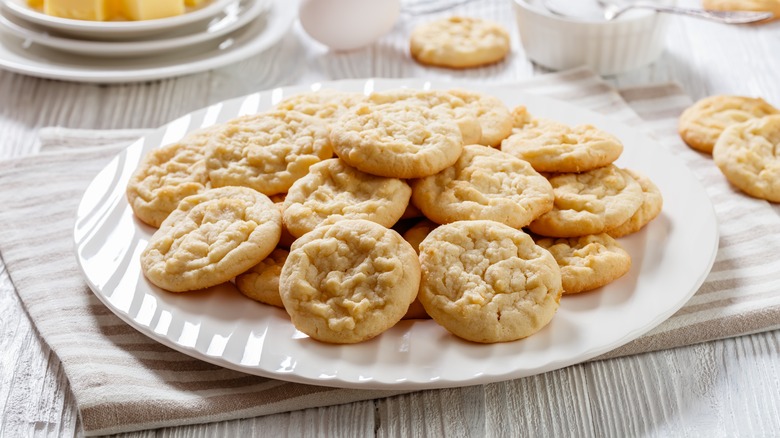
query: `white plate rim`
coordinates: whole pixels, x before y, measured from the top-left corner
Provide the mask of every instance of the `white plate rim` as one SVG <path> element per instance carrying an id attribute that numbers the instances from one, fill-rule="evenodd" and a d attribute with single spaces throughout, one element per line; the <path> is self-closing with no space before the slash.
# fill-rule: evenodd
<path id="1" fill-rule="evenodd" d="M 209 24 L 205 31 L 167 38 L 163 36 L 157 39 L 136 41 L 125 40 L 113 41 L 98 41 L 74 39 L 52 35 L 45 31 L 27 28 L 23 24 L 16 22 L 0 13 L 0 32 L 4 28 L 18 37 L 46 47 L 65 52 L 94 56 L 120 57 L 156 54 L 202 43 L 221 37 L 242 28 L 263 13 L 271 3 L 267 0 L 239 0 L 226 6 L 222 11 L 228 11 L 233 4 L 237 5 L 239 10 L 232 12 L 228 12 L 216 22 Z M 209 29 L 228 19 L 232 19 L 229 23 L 211 32 Z"/>
<path id="2" fill-rule="evenodd" d="M 437 378 L 412 381 L 406 376 L 356 376 L 327 376 L 319 378 L 294 371 L 243 366 L 203 352 L 155 332 L 115 306 L 93 281 L 82 263 L 82 249 L 84 244 L 78 236 L 86 231 L 78 219 L 74 228 L 75 251 L 81 271 L 94 293 L 120 318 L 154 340 L 196 358 L 224 367 L 251 374 L 295 382 L 337 387 L 371 389 L 430 389 L 488 383 L 538 374 L 582 362 L 610 351 L 633 340 L 655 327 L 682 307 L 702 284 L 714 262 L 718 246 L 718 229 L 713 206 L 704 189 L 682 162 L 663 149 L 654 151 L 664 160 L 664 172 L 671 172 L 683 177 L 690 193 L 695 193 L 695 201 L 701 221 L 686 228 L 697 231 L 696 239 L 704 237 L 705 241 L 697 240 L 699 259 L 693 260 L 696 275 L 686 278 L 685 291 L 680 293 L 672 303 L 667 303 L 662 311 L 656 312 L 640 326 L 634 327 L 618 337 L 572 356 L 548 361 L 542 365 L 523 369 L 516 368 L 500 373 L 486 373 L 482 372 L 461 374 L 461 378 Z M 630 127 L 600 114 L 545 97 L 513 91 L 510 86 L 488 86 L 459 82 L 435 82 L 417 79 L 368 79 L 330 82 L 306 87 L 277 88 L 222 102 L 184 116 L 158 129 L 156 135 L 166 141 L 151 141 L 157 144 L 176 140 L 188 130 L 213 123 L 212 116 L 226 105 L 236 105 L 242 101 L 242 110 L 255 108 L 263 95 L 270 95 L 274 102 L 289 94 L 309 89 L 332 88 L 354 91 L 403 87 L 422 88 L 441 88 L 466 87 L 502 96 L 509 92 L 535 103 L 528 108 L 542 108 L 539 102 L 558 108 L 569 108 L 597 123 L 619 128 L 618 132 L 634 141 L 639 140 L 639 147 L 650 146 L 662 147 Z M 121 164 L 124 172 L 132 172 L 134 162 L 117 163 L 131 152 L 137 161 L 146 139 L 141 139 L 120 153 L 112 162 L 115 166 Z M 211 121 L 200 125 L 190 125 L 205 118 Z M 115 202 L 126 204 L 122 183 L 122 197 Z M 672 193 L 671 197 L 664 193 L 668 200 L 674 200 L 679 194 Z M 83 213 L 86 192 L 78 211 Z M 409 327 L 413 330 L 417 322 L 411 322 Z M 431 321 L 425 321 L 420 324 L 436 324 Z M 567 304 L 562 300 L 561 312 Z M 676 221 L 673 225 L 688 225 Z M 531 341 L 533 337 L 518 342 Z M 99 175 L 89 187 L 92 188 Z M 111 163 L 104 170 L 110 169 Z"/>
<path id="3" fill-rule="evenodd" d="M 21 44 L 20 38 L 0 34 L 0 68 L 17 73 L 43 78 L 89 83 L 122 83 L 154 80 L 197 73 L 222 67 L 260 53 L 280 40 L 287 32 L 297 16 L 297 0 L 271 0 L 271 4 L 264 16 L 266 20 L 266 25 L 249 36 L 240 44 L 234 45 L 226 50 L 213 53 L 200 53 L 196 56 L 166 59 L 167 64 L 159 66 L 96 69 L 86 66 L 65 65 L 52 62 L 41 62 L 17 55 L 4 47 L 4 38 L 12 38 L 15 44 Z M 247 25 L 247 32 L 254 23 Z M 225 40 L 231 39 L 231 35 L 226 35 Z M 240 29 L 235 32 L 242 32 L 246 29 Z M 96 61 L 104 61 L 101 57 Z"/>
<path id="4" fill-rule="evenodd" d="M 137 34 L 141 32 L 153 32 L 169 30 L 204 20 L 220 12 L 228 5 L 237 0 L 214 0 L 209 4 L 177 16 L 150 20 L 132 21 L 99 21 L 79 20 L 50 16 L 29 7 L 24 0 L 4 0 L 3 4 L 7 10 L 22 19 L 50 28 L 68 32 L 83 32 L 93 35 L 98 35 L 107 33 L 120 35 L 125 34 Z"/>

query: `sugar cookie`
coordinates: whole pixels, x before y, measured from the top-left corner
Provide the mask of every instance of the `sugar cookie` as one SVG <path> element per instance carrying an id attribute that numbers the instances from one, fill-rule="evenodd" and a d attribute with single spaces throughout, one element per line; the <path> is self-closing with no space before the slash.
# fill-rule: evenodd
<path id="1" fill-rule="evenodd" d="M 510 38 L 508 33 L 502 26 L 484 19 L 455 16 L 430 22 L 420 25 L 413 30 L 410 39 L 410 54 L 418 62 L 429 65 L 453 68 L 466 68 L 482 66 L 500 61 L 510 52 Z"/>
<path id="2" fill-rule="evenodd" d="M 501 150 L 528 161 L 538 172 L 582 172 L 605 166 L 615 161 L 622 154 L 623 146 L 618 138 L 591 125 L 570 126 L 553 120 L 534 118 L 529 122 L 524 124 L 519 128 L 514 129 L 512 134 L 501 143 Z M 516 113 L 515 120 L 520 119 L 520 115 Z"/>
<path id="3" fill-rule="evenodd" d="M 411 188 L 402 180 L 371 175 L 348 166 L 341 159 L 329 159 L 312 166 L 309 173 L 294 184 L 290 189 L 284 203 L 284 222 L 289 232 L 294 236 L 299 237 L 317 227 L 327 219 L 336 216 L 347 219 L 366 219 L 380 224 L 386 227 L 391 227 L 400 219 L 407 207 L 411 194 Z"/>
<path id="4" fill-rule="evenodd" d="M 241 293 L 250 298 L 259 302 L 281 308 L 284 308 L 279 292 L 279 280 L 282 268 L 290 251 L 283 249 L 277 248 L 268 256 L 259 263 L 251 268 L 246 272 L 237 276 L 235 280 L 236 286 Z"/>
<path id="5" fill-rule="evenodd" d="M 372 93 L 367 97 L 367 101 L 376 104 L 382 104 L 402 102 L 408 104 L 432 109 L 443 113 L 446 117 L 454 119 L 459 126 L 464 144 L 479 143 L 482 137 L 481 125 L 475 106 L 447 91 L 438 90 L 397 89 Z"/>
<path id="6" fill-rule="evenodd" d="M 446 117 L 441 113 L 428 108 L 417 106 L 401 101 L 387 104 L 371 105 L 360 105 L 341 118 L 331 131 L 331 140 L 337 155 L 349 165 L 367 173 L 380 176 L 399 178 L 419 178 L 432 175 L 455 163 L 461 153 L 463 146 L 462 136 L 459 128 L 453 119 Z"/>
<path id="7" fill-rule="evenodd" d="M 760 98 L 724 95 L 717 95 L 701 99 L 684 111 L 681 115 L 678 122 L 678 132 L 685 143 L 694 149 L 711 154 L 718 138 L 725 128 L 731 125 L 773 114 L 777 114 L 778 110 Z"/>
<path id="8" fill-rule="evenodd" d="M 713 156 L 715 163 L 730 182 L 739 189 L 751 196 L 780 204 L 780 115 L 772 115 L 763 118 L 750 120 L 746 122 L 730 126 L 720 136 L 713 151 Z"/>
<path id="9" fill-rule="evenodd" d="M 129 180 L 126 190 L 127 199 L 135 215 L 143 222 L 154 227 L 159 227 L 164 220 L 177 206 L 180 201 L 188 196 L 203 192 L 210 187 L 205 161 L 207 144 L 219 127 L 214 127 L 192 132 L 179 141 L 152 150 L 147 153 Z"/>
<path id="10" fill-rule="evenodd" d="M 460 220 L 475 220 L 479 219 L 494 220 L 516 228 L 524 227 L 536 218 L 552 209 L 554 196 L 552 187 L 546 179 L 534 170 L 528 162 L 490 147 L 478 145 L 465 146 L 459 160 L 452 166 L 435 175 L 413 181 L 412 202 L 430 219 L 438 223 L 448 223 Z"/>
<path id="11" fill-rule="evenodd" d="M 281 231 L 281 214 L 268 197 L 252 189 L 241 187 L 224 187 L 207 191 L 183 199 L 178 206 L 165 220 L 151 238 L 146 248 L 141 255 L 141 265 L 144 275 L 154 284 L 164 289 L 175 292 L 202 289 L 229 281 L 261 261 L 276 247 Z"/>
<path id="12" fill-rule="evenodd" d="M 249 187 L 268 195 L 272 195 L 286 192 L 295 180 L 305 175 L 312 164 L 332 157 L 333 153 L 328 137 L 328 127 L 322 120 L 294 111 L 275 110 L 234 119 L 225 124 L 225 129 L 213 140 L 206 163 L 211 183 L 213 187 L 232 186 L 242 186 Z"/>
<path id="13" fill-rule="evenodd" d="M 291 96 L 277 103 L 275 107 L 277 110 L 296 111 L 323 120 L 328 123 L 333 123 L 350 108 L 354 106 L 359 102 L 365 99 L 365 95 L 358 93 L 338 91 L 330 89 L 316 91 L 299 93 Z"/>
<path id="14" fill-rule="evenodd" d="M 500 146 L 501 142 L 512 133 L 513 123 L 513 117 L 502 101 L 498 97 L 472 91 L 461 89 L 453 89 L 448 92 L 466 102 L 467 107 L 477 119 L 480 125 L 481 136 L 479 140 L 473 143 L 489 146 L 496 147 Z M 464 138 L 464 144 L 470 144 L 473 142 L 467 142 Z"/>
<path id="15" fill-rule="evenodd" d="M 521 231 L 497 222 L 496 221 L 463 221 L 441 226 L 432 231 L 420 245 L 420 261 L 422 269 L 422 280 L 418 297 L 431 317 L 455 335 L 471 341 L 485 343 L 510 341 L 530 336 L 549 323 L 558 308 L 562 290 L 560 269 L 551 254 L 534 243 L 531 237 Z"/>
<path id="16" fill-rule="evenodd" d="M 622 169 L 637 181 L 642 189 L 643 195 L 643 200 L 642 204 L 635 214 L 627 221 L 615 228 L 607 230 L 607 234 L 614 238 L 618 238 L 638 231 L 660 214 L 663 206 L 663 198 L 661 193 L 657 186 L 646 176 L 630 169 Z"/>
<path id="17" fill-rule="evenodd" d="M 622 276 L 630 270 L 631 264 L 631 257 L 613 238 L 603 233 L 596 235 L 591 235 L 573 238 L 562 238 L 557 239 L 547 238 L 538 239 L 536 243 L 550 252 L 560 267 L 564 295 L 578 293 L 595 289 L 609 283 Z"/>
<path id="18" fill-rule="evenodd" d="M 552 237 L 574 237 L 592 234 L 598 234 L 623 224 L 638 210 L 644 200 L 641 186 L 629 174 L 613 165 L 600 168 L 579 174 L 561 174 L 551 177 L 549 180 L 553 187 L 555 197 L 553 210 L 539 217 L 529 225 L 531 231 L 540 235 Z"/>
<path id="19" fill-rule="evenodd" d="M 343 220 L 330 225 L 322 226 L 296 240 L 282 270 L 280 282 L 280 293 L 285 307 L 297 329 L 317 340 L 333 343 L 354 343 L 373 338 L 394 325 L 402 318 L 417 294 L 420 282 L 420 267 L 417 255 L 408 243 L 397 233 L 373 222 L 362 220 Z"/>

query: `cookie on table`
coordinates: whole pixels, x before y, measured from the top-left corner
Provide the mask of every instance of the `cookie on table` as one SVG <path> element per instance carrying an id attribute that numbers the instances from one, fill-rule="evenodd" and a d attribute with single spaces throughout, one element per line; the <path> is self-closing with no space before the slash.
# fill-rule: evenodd
<path id="1" fill-rule="evenodd" d="M 538 238 L 536 243 L 550 252 L 560 267 L 564 295 L 575 294 L 596 289 L 612 282 L 627 273 L 631 266 L 631 257 L 620 245 L 620 244 L 607 234 L 590 235 L 573 238 Z"/>
<path id="2" fill-rule="evenodd" d="M 484 19 L 467 17 L 455 16 L 422 24 L 414 29 L 410 38 L 410 52 L 412 57 L 419 62 L 427 65 L 454 68 L 464 68 L 477 67 L 498 62 L 505 58 L 510 50 L 510 37 L 506 29 L 496 23 Z"/>
<path id="3" fill-rule="evenodd" d="M 203 192 L 210 187 L 205 161 L 207 145 L 214 134 L 220 128 L 215 126 L 190 133 L 179 141 L 152 150 L 147 153 L 129 180 L 126 190 L 127 199 L 135 215 L 146 224 L 158 228 L 165 219 L 185 197 Z"/>
<path id="4" fill-rule="evenodd" d="M 646 176 L 636 171 L 629 169 L 622 169 L 639 183 L 643 193 L 643 200 L 641 206 L 634 215 L 625 222 L 615 228 L 607 230 L 607 234 L 614 238 L 618 238 L 638 231 L 660 214 L 663 206 L 663 197 L 657 186 Z"/>
<path id="5" fill-rule="evenodd" d="M 719 138 L 714 148 L 713 153 L 714 162 L 729 181 L 732 184 L 748 195 L 780 204 L 780 115 L 771 115 L 759 119 L 755 119 L 726 128 Z"/>
<path id="6" fill-rule="evenodd" d="M 187 197 L 181 201 L 176 209 L 169 215 L 150 239 L 148 245 L 141 255 L 141 265 L 144 275 L 154 284 L 169 291 L 178 292 L 202 289 L 226 282 L 251 268 L 271 253 L 277 245 L 281 231 L 281 214 L 268 197 L 252 189 L 241 187 L 223 187 Z"/>
<path id="7" fill-rule="evenodd" d="M 536 218 L 552 209 L 554 196 L 552 187 L 546 178 L 535 171 L 528 162 L 488 146 L 471 145 L 464 147 L 463 152 L 455 164 L 432 176 L 412 181 L 412 202 L 423 212 L 425 216 L 435 222 L 444 224 L 462 220 L 474 220 L 481 219 L 498 221 L 515 228 L 524 227 Z"/>
<path id="8" fill-rule="evenodd" d="M 513 134 L 501 142 L 501 149 L 505 152 L 530 162 L 534 169 L 541 172 L 557 172 L 561 173 L 582 172 L 609 165 L 619 157 L 623 150 L 623 145 L 616 137 L 591 125 L 570 126 L 556 121 L 533 117 L 530 121 L 513 130 Z M 522 120 L 516 109 L 514 115 L 516 120 Z"/>
<path id="9" fill-rule="evenodd" d="M 342 344 L 360 342 L 373 338 L 396 324 L 404 315 L 417 294 L 420 283 L 420 264 L 416 253 L 399 234 L 376 223 L 364 220 L 345 220 L 319 227 L 295 241 L 283 267 L 280 282 L 280 293 L 284 306 L 297 329 L 319 341 Z"/>
<path id="10" fill-rule="evenodd" d="M 780 19 L 780 1 L 776 0 L 702 0 L 702 7 L 707 10 L 730 11 L 754 11 L 763 12 L 761 11 L 772 12 L 774 15 L 774 19 Z"/>
<path id="11" fill-rule="evenodd" d="M 412 105 L 426 107 L 443 113 L 447 117 L 454 119 L 459 126 L 464 144 L 470 144 L 479 143 L 482 137 L 481 124 L 475 106 L 468 103 L 463 99 L 447 91 L 439 90 L 398 89 L 372 93 L 368 96 L 367 101 L 374 104 L 383 104 L 403 102 Z"/>
<path id="12" fill-rule="evenodd" d="M 236 286 L 240 292 L 249 298 L 259 302 L 281 308 L 284 308 L 279 292 L 279 280 L 282 268 L 290 251 L 278 247 L 259 263 L 251 268 L 246 272 L 237 276 L 235 280 Z"/>
<path id="13" fill-rule="evenodd" d="M 497 222 L 480 220 L 476 221 L 462 221 L 440 226 L 431 232 L 420 245 L 420 262 L 422 270 L 422 279 L 418 296 L 428 314 L 438 323 L 457 336 L 474 342 L 487 343 L 511 341 L 530 336 L 549 323 L 557 310 L 562 291 L 560 270 L 555 260 L 549 252 L 535 244 L 532 238 L 524 232 Z"/>
<path id="14" fill-rule="evenodd" d="M 241 186 L 252 188 L 269 196 L 286 192 L 295 180 L 305 175 L 311 165 L 333 156 L 333 151 L 328 138 L 328 126 L 323 120 L 295 111 L 273 110 L 267 112 L 240 117 L 229 121 L 211 143 L 206 163 L 212 187 Z"/>
<path id="15" fill-rule="evenodd" d="M 312 230 L 327 220 L 339 218 L 348 219 L 363 219 L 372 221 L 390 228 L 400 219 L 407 207 L 411 194 L 411 189 L 407 183 L 401 179 L 376 176 L 362 172 L 347 165 L 341 159 L 329 159 L 312 166 L 308 174 L 294 183 L 284 200 L 283 215 L 285 227 L 294 236 L 299 237 Z"/>
<path id="16" fill-rule="evenodd" d="M 530 230 L 536 234 L 551 237 L 574 237 L 601 233 L 619 226 L 631 218 L 641 206 L 644 198 L 641 186 L 629 173 L 612 165 L 577 174 L 572 173 L 554 175 L 549 180 L 553 188 L 555 198 L 553 209 L 533 221 L 529 226 Z"/>
<path id="17" fill-rule="evenodd" d="M 685 110 L 681 115 L 678 122 L 678 132 L 685 143 L 692 148 L 702 152 L 711 154 L 719 136 L 728 126 L 772 114 L 776 114 L 780 111 L 760 98 L 726 95 L 717 95 L 701 99 Z"/>
<path id="18" fill-rule="evenodd" d="M 286 98 L 275 105 L 276 110 L 294 111 L 318 118 L 328 123 L 334 123 L 344 113 L 366 97 L 360 93 L 339 91 L 330 89 L 323 90 L 306 92 L 299 93 Z"/>
<path id="19" fill-rule="evenodd" d="M 461 131 L 454 119 L 443 116 L 441 112 L 400 101 L 386 104 L 374 104 L 360 105 L 343 116 L 332 128 L 330 138 L 337 155 L 349 165 L 369 174 L 397 178 L 419 178 L 432 175 L 455 163 L 462 152 L 463 144 Z"/>
<path id="20" fill-rule="evenodd" d="M 511 113 L 501 100 L 497 97 L 473 91 L 461 89 L 450 89 L 449 93 L 463 100 L 479 122 L 481 130 L 481 138 L 475 143 L 488 146 L 496 147 L 500 146 L 501 142 L 512 133 L 513 123 L 513 118 Z M 471 143 L 464 140 L 465 145 Z"/>

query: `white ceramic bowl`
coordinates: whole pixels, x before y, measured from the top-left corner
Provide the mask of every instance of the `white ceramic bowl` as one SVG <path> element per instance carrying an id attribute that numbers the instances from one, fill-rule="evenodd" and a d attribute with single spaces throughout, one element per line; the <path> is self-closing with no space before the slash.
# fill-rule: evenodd
<path id="1" fill-rule="evenodd" d="M 617 74 L 632 70 L 655 61 L 664 50 L 665 36 L 668 15 L 655 13 L 651 11 L 633 11 L 612 21 L 571 18 L 556 15 L 546 10 L 541 4 L 540 0 L 510 0 L 513 2 L 518 28 L 524 49 L 530 59 L 541 66 L 556 70 L 566 69 L 586 65 L 603 75 Z"/>

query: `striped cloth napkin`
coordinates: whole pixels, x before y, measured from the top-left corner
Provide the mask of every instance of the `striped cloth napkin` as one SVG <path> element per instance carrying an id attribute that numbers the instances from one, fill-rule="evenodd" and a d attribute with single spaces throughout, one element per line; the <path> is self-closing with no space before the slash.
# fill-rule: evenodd
<path id="1" fill-rule="evenodd" d="M 242 418 L 389 396 L 407 391 L 348 390 L 291 383 L 243 374 L 193 359 L 149 339 L 121 321 L 93 295 L 79 273 L 73 250 L 72 232 L 78 201 L 90 180 L 137 132 L 75 131 L 58 128 L 41 130 L 41 153 L 29 157 L 0 163 L 0 224 L 0 252 L 19 295 L 41 335 L 62 362 L 77 401 L 85 435 L 93 435 Z M 538 77 L 511 86 L 519 90 L 539 93 L 602 112 L 647 131 L 682 160 L 703 183 L 713 201 L 720 224 L 720 249 L 712 271 L 697 294 L 674 316 L 643 337 L 606 355 L 613 357 L 780 328 L 780 260 L 776 256 L 780 247 L 780 213 L 770 204 L 740 194 L 730 187 L 709 158 L 684 146 L 676 135 L 676 117 L 691 101 L 675 84 L 616 91 L 587 69 L 578 70 Z"/>

